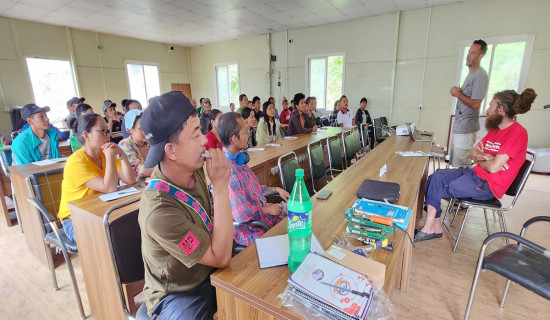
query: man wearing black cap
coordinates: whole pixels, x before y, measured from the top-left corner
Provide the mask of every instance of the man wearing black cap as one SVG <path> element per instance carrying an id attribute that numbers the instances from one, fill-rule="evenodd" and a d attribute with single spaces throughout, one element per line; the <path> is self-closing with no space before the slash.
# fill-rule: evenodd
<path id="1" fill-rule="evenodd" d="M 85 98 L 83 97 L 79 98 L 77 97 L 73 97 L 67 101 L 67 109 L 68 109 L 70 113 L 65 120 L 67 125 L 70 123 L 71 118 L 74 118 L 75 116 L 77 106 L 85 101 Z"/>
<path id="2" fill-rule="evenodd" d="M 17 162 L 20 165 L 47 159 L 61 158 L 61 156 L 58 151 L 58 139 L 57 134 L 54 130 L 50 129 L 50 124 L 46 112 L 50 111 L 50 107 L 45 107 L 41 108 L 34 104 L 27 104 L 22 108 L 21 115 L 22 119 L 25 119 L 31 128 L 21 132 L 14 140 L 12 146 L 12 151 Z"/>
<path id="3" fill-rule="evenodd" d="M 200 125 L 196 110 L 180 91 L 173 91 L 151 99 L 150 104 L 141 117 L 141 126 L 150 147 L 145 163 L 146 168 L 155 167 L 151 177 L 151 181 L 141 198 L 139 220 L 142 236 L 142 253 L 145 266 L 145 280 L 144 293 L 149 316 L 157 315 L 159 319 L 212 319 L 216 308 L 215 290 L 210 283 L 210 275 L 215 269 L 228 266 L 231 259 L 233 228 L 228 186 L 230 171 L 230 165 L 221 149 L 204 149 L 207 140 L 200 130 Z M 203 165 L 214 187 L 214 209 L 207 186 Z M 205 166 L 203 154 L 207 157 Z M 214 220 L 212 212 L 216 213 Z"/>
<path id="4" fill-rule="evenodd" d="M 122 129 L 123 114 L 118 114 L 116 110 L 116 103 L 115 103 L 110 100 L 105 100 L 103 106 L 103 111 L 105 116 L 104 119 L 107 123 L 108 129 L 112 132 L 120 132 Z"/>

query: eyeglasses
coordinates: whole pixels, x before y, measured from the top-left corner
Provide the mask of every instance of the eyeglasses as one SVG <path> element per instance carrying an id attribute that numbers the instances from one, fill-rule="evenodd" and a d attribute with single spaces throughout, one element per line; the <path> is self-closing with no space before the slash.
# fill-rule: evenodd
<path id="1" fill-rule="evenodd" d="M 250 135 L 250 130 L 248 127 L 244 132 L 236 134 L 237 136 L 246 135 L 244 134 L 249 135 Z"/>
<path id="2" fill-rule="evenodd" d="M 106 136 L 110 134 L 112 132 L 108 129 L 96 129 L 92 131 L 97 131 L 102 133 L 103 136 Z"/>

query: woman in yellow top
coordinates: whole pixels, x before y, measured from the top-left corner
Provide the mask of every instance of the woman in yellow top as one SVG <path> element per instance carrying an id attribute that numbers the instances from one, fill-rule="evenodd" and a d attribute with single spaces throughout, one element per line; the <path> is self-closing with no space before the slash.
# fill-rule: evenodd
<path id="1" fill-rule="evenodd" d="M 275 114 L 275 105 L 268 100 L 263 105 L 263 116 L 258 123 L 257 128 L 256 135 L 257 145 L 265 145 L 265 144 L 282 138 L 280 133 L 281 123 L 276 119 Z"/>
<path id="2" fill-rule="evenodd" d="M 110 142 L 110 133 L 106 123 L 100 115 L 93 113 L 84 113 L 74 123 L 72 129 L 76 131 L 77 138 L 83 147 L 69 157 L 64 168 L 64 178 L 62 184 L 62 195 L 58 217 L 62 220 L 64 232 L 70 240 L 75 241 L 74 233 L 67 202 L 73 201 L 100 192 L 106 193 L 116 191 L 119 179 L 128 184 L 135 183 L 135 174 L 123 150 L 114 143 Z"/>

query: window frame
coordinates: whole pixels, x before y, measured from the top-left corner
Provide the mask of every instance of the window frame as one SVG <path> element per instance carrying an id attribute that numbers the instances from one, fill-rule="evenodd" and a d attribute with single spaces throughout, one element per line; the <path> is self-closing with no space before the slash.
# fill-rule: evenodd
<path id="1" fill-rule="evenodd" d="M 70 57 L 66 58 L 51 56 L 26 55 L 25 55 L 24 57 L 24 61 L 26 68 L 26 72 L 29 84 L 32 94 L 34 103 L 36 103 L 37 99 L 35 95 L 34 88 L 32 84 L 31 72 L 30 71 L 28 61 L 29 58 L 34 59 L 53 60 L 62 61 L 66 61 L 69 65 L 69 69 L 71 73 L 71 80 L 74 90 L 76 96 L 81 97 L 80 92 L 77 80 L 76 74 L 76 70 L 73 62 Z M 64 109 L 66 110 L 66 105 L 63 105 Z M 50 106 L 50 108 L 54 108 L 56 106 Z M 52 120 L 50 124 L 55 124 Z"/>
<path id="2" fill-rule="evenodd" d="M 342 90 L 341 95 L 343 95 L 345 91 L 346 64 L 346 52 L 334 52 L 336 53 L 314 54 L 310 55 L 306 55 L 305 60 L 306 67 L 305 68 L 305 75 L 306 97 L 310 97 L 310 72 L 311 67 L 310 60 L 324 58 L 325 60 L 325 70 L 329 71 L 328 70 L 328 58 L 336 56 L 343 56 L 343 61 L 342 84 Z M 325 72 L 325 85 L 324 92 L 325 108 L 320 108 L 327 111 L 332 110 L 328 107 L 330 106 L 327 100 L 327 86 L 328 72 Z"/>
<path id="3" fill-rule="evenodd" d="M 130 60 L 124 60 L 124 64 L 125 72 L 127 83 L 128 96 L 130 99 L 134 99 L 131 95 L 130 81 L 128 71 L 128 64 L 141 65 L 143 70 L 143 65 L 153 66 L 157 67 L 158 78 L 159 82 L 159 94 L 162 94 L 162 82 L 160 68 L 160 64 L 155 62 L 146 61 Z M 147 98 L 147 100 L 143 102 L 141 100 L 140 103 L 144 104 L 144 109 L 147 107 L 149 99 L 153 98 L 152 97 L 148 97 L 147 92 L 147 85 L 145 80 L 145 94 Z"/>
<path id="4" fill-rule="evenodd" d="M 215 93 L 217 105 L 217 108 L 221 109 L 223 108 L 229 110 L 230 106 L 229 105 L 225 106 L 222 106 L 219 99 L 218 76 L 217 69 L 220 67 L 228 67 L 231 65 L 236 65 L 237 67 L 237 73 L 239 89 L 238 95 L 242 94 L 241 93 L 241 87 L 240 80 L 241 80 L 239 64 L 236 60 L 233 62 L 216 63 L 213 65 L 214 69 L 215 92 Z M 230 80 L 228 77 L 229 90 L 228 95 L 229 93 L 229 103 L 231 103 L 231 89 Z M 239 105 L 236 102 L 235 106 Z M 229 78 L 229 72 L 228 73 L 227 72 Z M 229 71 L 229 67 L 228 70 Z"/>
<path id="5" fill-rule="evenodd" d="M 532 53 L 534 46 L 535 34 L 522 34 L 507 36 L 487 38 L 482 39 L 489 45 L 493 45 L 493 49 L 490 57 L 484 57 L 484 59 L 489 58 L 489 70 L 486 70 L 488 75 L 489 82 L 490 84 L 493 60 L 495 51 L 494 49 L 496 45 L 515 42 L 526 42 L 522 65 L 520 73 L 520 77 L 518 83 L 518 92 L 522 91 L 525 87 L 528 75 Z M 458 55 L 458 59 L 455 78 L 455 82 L 459 87 L 463 84 L 460 83 L 463 66 L 465 47 L 470 46 L 475 39 L 465 40 L 459 42 Z M 485 114 L 490 101 L 486 101 L 488 97 L 485 97 L 480 108 L 480 113 Z M 451 108 L 451 114 L 454 114 L 456 110 L 457 98 L 453 97 Z"/>

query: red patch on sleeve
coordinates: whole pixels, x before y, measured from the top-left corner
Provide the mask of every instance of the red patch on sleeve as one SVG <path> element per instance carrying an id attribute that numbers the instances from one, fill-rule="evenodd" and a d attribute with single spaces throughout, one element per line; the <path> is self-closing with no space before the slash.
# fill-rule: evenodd
<path id="1" fill-rule="evenodd" d="M 189 256 L 198 247 L 200 243 L 192 233 L 193 232 L 188 232 L 182 239 L 179 243 L 179 247 Z"/>

